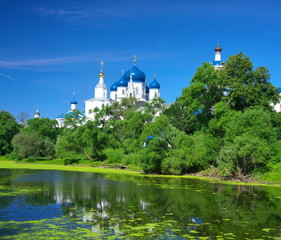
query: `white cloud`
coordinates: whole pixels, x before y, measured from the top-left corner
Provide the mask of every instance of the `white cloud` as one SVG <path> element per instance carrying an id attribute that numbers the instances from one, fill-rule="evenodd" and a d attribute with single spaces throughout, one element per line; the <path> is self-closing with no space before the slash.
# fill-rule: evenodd
<path id="1" fill-rule="evenodd" d="M 67 57 L 47 58 L 37 59 L 15 60 L 0 60 L 0 68 L 5 69 L 15 69 L 32 70 L 32 68 L 39 67 L 56 66 L 68 64 L 87 63 L 94 62 L 98 62 L 102 59 L 105 61 L 115 62 L 126 61 L 133 59 L 134 54 L 130 53 L 126 53 L 122 52 L 122 54 L 119 52 L 103 52 L 101 53 L 97 53 L 89 55 L 71 56 Z M 170 52 L 161 53 L 157 52 L 152 53 L 143 53 L 137 56 L 142 60 L 151 59 L 162 59 L 171 56 L 177 55 L 180 53 Z M 15 80 L 11 77 L 0 73 L 0 76 Z"/>
<path id="2" fill-rule="evenodd" d="M 0 72 L 0 76 L 4 77 L 5 78 L 13 81 L 16 82 L 16 81 L 17 80 L 12 77 L 8 75 L 1 73 Z"/>

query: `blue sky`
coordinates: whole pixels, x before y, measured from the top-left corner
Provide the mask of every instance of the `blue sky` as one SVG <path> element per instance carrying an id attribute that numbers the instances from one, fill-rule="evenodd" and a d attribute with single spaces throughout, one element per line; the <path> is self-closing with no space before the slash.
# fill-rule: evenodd
<path id="1" fill-rule="evenodd" d="M 137 66 L 146 74 L 148 85 L 153 79 L 154 72 L 158 73 L 156 78 L 161 85 L 161 97 L 168 102 L 172 102 L 181 94 L 182 88 L 188 86 L 191 79 L 197 68 L 204 62 L 214 61 L 214 48 L 219 40 L 223 49 L 222 54 L 223 61 L 240 51 L 249 56 L 255 67 L 266 66 L 271 74 L 271 82 L 276 86 L 281 87 L 281 62 L 280 58 L 281 50 L 281 2 L 277 0 L 218 0 L 214 1 L 206 0 L 144 0 L 140 1 L 118 0 L 89 1 L 85 0 L 24 0 L 1 0 L 0 17 L 1 24 L 0 51 L 0 110 L 7 110 L 16 117 L 21 112 L 28 112 L 30 119 L 34 115 L 37 105 L 42 117 L 48 117 L 52 119 L 69 109 L 69 102 L 72 98 L 72 92 L 75 91 L 79 110 L 84 111 L 84 100 L 92 98 L 100 69 L 99 61 L 104 60 L 105 82 L 109 88 L 115 78 L 120 79 L 122 69 L 127 70 L 133 65 L 133 56 L 137 55 Z"/>

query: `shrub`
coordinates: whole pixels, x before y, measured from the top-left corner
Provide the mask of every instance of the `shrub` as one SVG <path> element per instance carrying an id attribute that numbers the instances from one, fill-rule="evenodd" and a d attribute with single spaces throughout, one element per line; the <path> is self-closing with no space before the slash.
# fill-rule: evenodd
<path id="1" fill-rule="evenodd" d="M 142 169 L 144 172 L 145 173 L 161 173 L 161 166 L 162 156 L 158 153 L 154 151 L 142 151 L 141 163 Z"/>
<path id="2" fill-rule="evenodd" d="M 128 165 L 141 166 L 141 163 L 142 155 L 139 151 L 138 153 L 130 153 L 126 155 L 123 156 L 121 163 L 125 165 Z"/>
<path id="3" fill-rule="evenodd" d="M 70 165 L 79 163 L 79 159 L 64 159 L 64 165 Z"/>
<path id="4" fill-rule="evenodd" d="M 106 163 L 110 164 L 115 163 L 121 163 L 123 156 L 124 158 L 124 153 L 123 149 L 115 149 L 117 150 L 111 149 L 107 149 L 103 152 L 105 152 L 106 158 L 107 158 Z"/>

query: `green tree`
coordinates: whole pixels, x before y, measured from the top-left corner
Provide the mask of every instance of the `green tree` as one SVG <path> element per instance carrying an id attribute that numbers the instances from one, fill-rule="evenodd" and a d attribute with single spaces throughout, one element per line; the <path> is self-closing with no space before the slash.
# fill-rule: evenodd
<path id="1" fill-rule="evenodd" d="M 103 149 L 107 146 L 107 135 L 102 126 L 101 126 L 99 121 L 87 121 L 85 124 L 74 129 L 65 129 L 64 134 L 58 138 L 56 145 L 56 157 L 67 158 L 71 157 L 74 158 L 81 158 L 81 154 L 82 155 L 93 161 L 102 161 L 106 159 L 103 153 Z"/>
<path id="2" fill-rule="evenodd" d="M 50 157 L 54 156 L 54 144 L 48 139 L 44 139 L 40 137 L 37 133 L 33 132 L 30 133 L 26 132 L 21 132 L 14 136 L 14 137 L 12 141 L 13 147 L 14 145 L 14 150 L 15 152 L 21 159 L 31 157 Z"/>
<path id="3" fill-rule="evenodd" d="M 13 138 L 19 131 L 19 126 L 17 123 L 15 118 L 9 113 L 5 111 L 0 111 L 0 155 L 4 155 L 9 153 L 12 152 L 13 148 L 12 144 L 11 142 Z"/>
<path id="4" fill-rule="evenodd" d="M 65 118 L 64 125 L 64 127 L 71 128 L 77 128 L 77 127 L 82 125 L 85 120 L 85 118 L 79 110 L 75 109 L 73 110 L 73 114 L 67 114 Z"/>
<path id="5" fill-rule="evenodd" d="M 165 109 L 163 113 L 164 115 L 168 116 L 170 123 L 179 130 L 184 132 L 188 134 L 193 134 L 198 128 L 198 123 L 197 116 L 194 114 L 189 112 L 186 106 L 184 106 L 181 102 L 177 101 L 170 106 L 170 107 Z"/>
<path id="6" fill-rule="evenodd" d="M 52 120 L 48 118 L 36 118 L 32 119 L 29 119 L 28 122 L 28 127 L 27 127 L 22 131 L 29 132 L 36 132 L 40 137 L 44 138 L 48 138 L 52 141 L 55 142 L 57 138 L 57 136 L 61 133 L 63 129 L 57 127 L 57 122 L 56 120 Z"/>
<path id="7" fill-rule="evenodd" d="M 228 118 L 228 122 L 225 122 L 225 135 L 223 139 L 223 144 L 220 150 L 218 163 L 220 168 L 225 172 L 229 174 L 234 172 L 239 178 L 258 170 L 263 170 L 267 165 L 274 154 L 278 154 L 274 150 L 273 146 L 274 146 L 277 140 L 277 129 L 272 126 L 270 112 L 260 108 L 248 108 L 244 113 L 238 112 L 232 112 L 231 118 Z"/>
<path id="8" fill-rule="evenodd" d="M 186 108 L 188 113 L 192 115 L 196 115 L 197 120 L 200 126 L 205 126 L 208 122 L 213 116 L 213 109 L 214 105 L 222 99 L 223 95 L 223 91 L 224 87 L 222 86 L 221 81 L 220 72 L 214 69 L 212 65 L 208 63 L 203 63 L 201 67 L 198 68 L 193 78 L 192 78 L 190 86 L 183 89 L 182 94 L 178 100 L 181 105 Z M 192 121 L 194 117 L 190 116 L 189 117 Z"/>
<path id="9" fill-rule="evenodd" d="M 268 69 L 262 66 L 255 69 L 251 60 L 241 52 L 236 55 L 230 56 L 226 62 L 222 71 L 220 71 L 221 74 L 222 84 L 228 91 L 226 98 L 227 103 L 230 107 L 232 109 L 240 111 L 252 106 L 258 106 L 267 108 L 271 109 L 270 103 L 278 103 L 278 95 L 277 88 L 272 85 L 269 80 L 270 76 Z"/>

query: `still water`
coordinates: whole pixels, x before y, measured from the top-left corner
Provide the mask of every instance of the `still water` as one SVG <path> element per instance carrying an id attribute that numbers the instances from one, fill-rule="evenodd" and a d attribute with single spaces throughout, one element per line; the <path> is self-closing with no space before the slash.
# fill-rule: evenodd
<path id="1" fill-rule="evenodd" d="M 209 183 L 205 181 L 190 179 L 127 176 L 120 174 L 104 174 L 58 171 L 0 169 L 0 239 L 207 239 L 281 239 L 281 188 L 276 187 L 246 186 L 237 186 Z"/>

